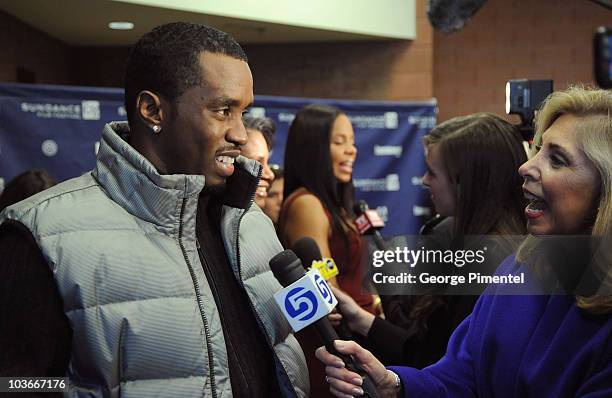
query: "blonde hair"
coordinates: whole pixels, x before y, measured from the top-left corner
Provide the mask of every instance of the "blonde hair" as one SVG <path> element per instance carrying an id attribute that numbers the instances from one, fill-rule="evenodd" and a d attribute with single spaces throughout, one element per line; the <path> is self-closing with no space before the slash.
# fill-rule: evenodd
<path id="1" fill-rule="evenodd" d="M 600 314 L 612 312 L 612 297 L 609 293 L 612 286 L 610 273 L 612 258 L 607 254 L 611 250 L 606 246 L 612 233 L 612 92 L 600 89 L 575 86 L 562 91 L 553 92 L 545 101 L 541 111 L 537 114 L 535 123 L 536 131 L 530 156 L 534 155 L 537 147 L 541 146 L 543 133 L 561 116 L 567 114 L 580 118 L 580 122 L 574 125 L 577 135 L 578 146 L 597 170 L 600 180 L 600 192 L 595 219 L 592 228 L 591 235 L 604 238 L 600 248 L 593 262 L 597 271 L 604 276 L 604 286 L 608 295 L 577 296 L 577 306 L 591 313 Z M 517 260 L 523 262 L 538 245 L 538 239 L 534 236 L 529 236 L 518 250 Z"/>

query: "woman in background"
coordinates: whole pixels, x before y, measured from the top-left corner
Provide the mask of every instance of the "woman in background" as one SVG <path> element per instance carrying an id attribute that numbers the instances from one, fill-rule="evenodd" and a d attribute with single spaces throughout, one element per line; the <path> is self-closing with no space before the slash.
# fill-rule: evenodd
<path id="1" fill-rule="evenodd" d="M 475 249 L 487 246 L 486 263 L 478 267 L 494 270 L 502 260 L 513 252 L 514 247 L 501 236 L 522 235 L 526 232 L 523 211 L 525 202 L 521 187 L 522 179 L 516 171 L 527 159 L 520 134 L 513 125 L 493 114 L 480 113 L 451 119 L 439 125 L 423 138 L 426 155 L 427 171 L 423 178 L 423 184 L 430 192 L 432 201 L 438 214 L 447 218 L 434 227 L 424 239 L 429 249 Z M 472 310 L 478 295 L 445 295 L 435 294 L 383 297 L 386 320 L 364 311 L 342 292 L 335 291 L 344 317 L 350 329 L 366 338 L 365 345 L 385 364 L 406 365 L 421 368 L 436 362 L 443 356 L 452 332 Z M 336 322 L 342 317 L 338 314 L 331 314 L 330 319 Z M 431 247 L 434 240 L 437 247 Z M 442 271 L 448 272 L 448 265 Z"/>
<path id="2" fill-rule="evenodd" d="M 337 108 L 325 105 L 308 105 L 299 111 L 290 127 L 285 152 L 284 164 L 285 172 L 284 199 L 279 218 L 279 235 L 286 248 L 291 248 L 296 241 L 303 237 L 310 237 L 316 241 L 323 257 L 333 258 L 339 268 L 339 275 L 328 282 L 345 290 L 365 311 L 374 312 L 374 301 L 372 295 L 363 293 L 362 246 L 361 236 L 354 225 L 352 172 L 357 153 L 353 129 L 348 117 Z M 313 331 L 306 329 L 296 334 L 306 356 L 311 380 L 311 397 L 329 397 L 329 391 L 323 379 L 324 369 L 314 356 L 314 351 L 320 344 L 319 338 Z"/>
<path id="3" fill-rule="evenodd" d="M 353 166 L 357 155 L 353 128 L 347 116 L 337 108 L 325 105 L 308 105 L 298 112 L 290 127 L 285 152 L 284 166 L 285 170 L 284 200 L 279 219 L 279 234 L 286 248 L 291 248 L 298 239 L 307 236 L 313 238 L 319 246 L 323 257 L 333 258 L 339 268 L 339 274 L 331 283 L 345 291 L 362 307 L 370 312 L 374 312 L 374 301 L 372 295 L 362 293 L 362 240 L 353 222 L 354 189 L 352 183 Z"/>

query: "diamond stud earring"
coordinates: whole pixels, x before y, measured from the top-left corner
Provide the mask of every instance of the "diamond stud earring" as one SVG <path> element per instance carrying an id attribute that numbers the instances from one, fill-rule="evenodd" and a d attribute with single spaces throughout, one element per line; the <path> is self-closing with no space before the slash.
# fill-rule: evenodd
<path id="1" fill-rule="evenodd" d="M 161 132 L 161 126 L 159 125 L 153 125 L 151 128 L 154 133 L 157 134 Z"/>

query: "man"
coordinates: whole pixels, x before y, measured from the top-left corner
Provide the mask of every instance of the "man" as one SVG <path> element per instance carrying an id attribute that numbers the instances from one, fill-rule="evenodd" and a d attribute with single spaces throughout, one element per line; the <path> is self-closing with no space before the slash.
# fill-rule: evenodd
<path id="1" fill-rule="evenodd" d="M 95 169 L 8 208 L 0 217 L 1 290 L 0 305 L 8 314 L 0 324 L 0 371 L 3 376 L 69 376 L 71 395 L 104 396 L 227 397 L 232 396 L 308 396 L 308 380 L 304 355 L 271 296 L 281 287 L 272 276 L 267 263 L 281 248 L 270 222 L 252 202 L 261 165 L 238 155 L 248 139 L 241 118 L 253 99 L 251 73 L 241 47 L 227 34 L 201 25 L 176 23 L 161 26 L 143 36 L 133 47 L 126 66 L 125 95 L 129 123 L 109 123 L 104 129 Z"/>
<path id="2" fill-rule="evenodd" d="M 263 209 L 264 213 L 271 219 L 275 226 L 277 226 L 280 212 L 282 206 L 284 189 L 284 182 L 283 167 L 274 164 L 271 168 L 274 175 L 274 179 L 271 184 L 268 190 L 264 208 Z"/>
<path id="3" fill-rule="evenodd" d="M 269 189 L 274 178 L 274 175 L 268 164 L 269 157 L 273 144 L 276 127 L 272 119 L 259 117 L 253 117 L 248 115 L 243 118 L 248 137 L 248 142 L 243 148 L 243 155 L 250 159 L 257 160 L 263 167 L 261 177 L 256 191 L 255 202 L 261 209 L 264 209 Z"/>

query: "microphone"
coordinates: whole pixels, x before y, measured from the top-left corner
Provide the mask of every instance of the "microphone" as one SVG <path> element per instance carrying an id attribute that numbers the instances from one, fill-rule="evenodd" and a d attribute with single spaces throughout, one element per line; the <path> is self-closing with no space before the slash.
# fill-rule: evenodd
<path id="1" fill-rule="evenodd" d="M 326 316 L 337 303 L 328 285 L 316 270 L 312 270 L 306 275 L 302 264 L 293 251 L 286 250 L 272 257 L 269 263 L 273 274 L 284 288 L 275 294 L 274 297 L 281 311 L 294 330 L 298 331 L 308 326 L 313 325 L 323 342 L 328 352 L 341 358 L 348 369 L 362 375 L 363 381 L 362 388 L 366 397 L 378 397 L 374 384 L 367 373 L 356 364 L 352 357 L 341 354 L 335 349 L 333 342 L 339 338 Z M 294 324 L 300 329 L 295 330 Z"/>
<path id="2" fill-rule="evenodd" d="M 427 14 L 430 22 L 434 29 L 438 30 L 444 33 L 451 33 L 461 30 L 466 24 L 484 4 L 487 0 L 429 0 Z"/>
<path id="3" fill-rule="evenodd" d="M 356 215 L 355 224 L 361 235 L 372 235 L 376 246 L 380 250 L 386 250 L 386 245 L 379 231 L 379 230 L 383 228 L 385 224 L 381 217 L 376 210 L 369 209 L 369 207 L 365 201 L 361 200 L 354 205 L 354 211 Z"/>
<path id="4" fill-rule="evenodd" d="M 293 251 L 305 266 L 311 265 L 311 267 L 317 269 L 322 275 L 326 281 L 339 274 L 338 268 L 332 259 L 323 259 L 319 248 L 316 242 L 310 237 L 305 236 L 299 239 L 293 244 Z M 336 329 L 342 340 L 353 340 L 353 334 L 348 326 L 344 317 L 343 317 Z M 339 307 L 335 309 L 342 315 L 343 315 Z"/>
<path id="5" fill-rule="evenodd" d="M 320 250 L 316 242 L 310 237 L 306 236 L 297 240 L 293 245 L 292 249 L 305 267 L 312 268 L 317 268 L 326 281 L 338 275 L 339 271 L 333 259 L 329 258 L 322 258 Z"/>

